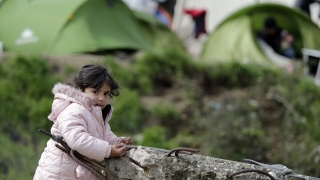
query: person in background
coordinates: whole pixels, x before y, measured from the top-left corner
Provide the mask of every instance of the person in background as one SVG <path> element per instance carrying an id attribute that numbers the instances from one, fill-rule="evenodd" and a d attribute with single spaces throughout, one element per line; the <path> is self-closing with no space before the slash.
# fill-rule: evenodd
<path id="1" fill-rule="evenodd" d="M 311 17 L 310 6 L 312 4 L 318 2 L 316 3 L 320 3 L 320 1 L 314 0 L 296 0 L 295 5 L 295 7 L 303 11 L 309 15 L 309 17 Z M 319 12 L 319 16 L 320 18 L 320 14 Z"/>
<path id="2" fill-rule="evenodd" d="M 296 57 L 295 49 L 294 49 L 293 45 L 294 39 L 293 35 L 290 34 L 287 30 L 283 30 L 281 34 L 281 39 L 282 37 L 281 43 L 281 47 L 280 51 L 282 54 L 283 55 L 288 58 L 293 59 Z"/>
<path id="3" fill-rule="evenodd" d="M 273 17 L 269 17 L 265 19 L 264 24 L 264 28 L 258 32 L 258 37 L 261 39 L 266 43 L 277 53 L 281 55 L 291 59 L 295 58 L 296 54 L 293 46 L 294 38 L 287 30 L 284 30 L 277 25 L 276 21 Z"/>
<path id="4" fill-rule="evenodd" d="M 109 123 L 113 109 L 109 103 L 109 99 L 119 95 L 119 86 L 109 73 L 106 68 L 96 65 L 85 65 L 74 79 L 72 84 L 67 84 L 57 83 L 52 90 L 54 97 L 51 114 L 48 117 L 53 123 L 51 130 L 51 134 L 62 136 L 65 141 L 71 149 L 75 150 L 88 158 L 101 161 L 105 158 L 121 156 L 125 154 L 128 150 L 124 145 L 131 145 L 132 141 L 131 137 L 117 137 L 111 130 Z M 47 146 L 42 154 L 34 176 L 34 180 L 38 180 L 43 179 L 47 180 L 72 179 L 81 179 L 90 180 L 97 179 L 93 173 L 80 165 L 72 158 L 55 146 L 56 142 L 51 139 L 47 142 Z"/>

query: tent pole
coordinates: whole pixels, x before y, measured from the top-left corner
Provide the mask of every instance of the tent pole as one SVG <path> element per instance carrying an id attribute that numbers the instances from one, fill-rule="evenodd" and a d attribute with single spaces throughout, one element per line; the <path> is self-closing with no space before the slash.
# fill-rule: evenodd
<path id="1" fill-rule="evenodd" d="M 320 59 L 318 62 L 318 65 L 315 77 L 315 84 L 318 86 L 320 86 Z"/>
<path id="2" fill-rule="evenodd" d="M 179 8 L 174 15 L 173 20 L 172 30 L 176 31 L 177 33 L 180 29 L 180 25 L 181 26 L 183 8 L 185 7 L 186 1 L 182 0 L 177 0 L 176 7 L 178 7 Z"/>

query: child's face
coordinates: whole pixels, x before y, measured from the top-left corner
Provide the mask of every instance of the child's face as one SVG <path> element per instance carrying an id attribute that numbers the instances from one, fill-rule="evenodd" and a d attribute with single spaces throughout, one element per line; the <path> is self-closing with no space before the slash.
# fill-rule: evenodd
<path id="1" fill-rule="evenodd" d="M 98 90 L 90 87 L 84 89 L 84 92 L 92 97 L 93 99 L 94 106 L 98 106 L 102 109 L 105 108 L 108 103 L 109 99 L 110 92 L 111 88 L 105 82 L 104 85 L 99 89 Z"/>

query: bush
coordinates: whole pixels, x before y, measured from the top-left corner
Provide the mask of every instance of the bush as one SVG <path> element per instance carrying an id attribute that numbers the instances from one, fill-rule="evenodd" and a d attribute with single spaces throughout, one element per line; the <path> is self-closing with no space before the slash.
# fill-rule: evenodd
<path id="1" fill-rule="evenodd" d="M 129 67 L 123 64 L 120 64 L 114 57 L 110 56 L 106 56 L 104 61 L 106 64 L 107 68 L 118 83 L 119 83 L 120 87 L 131 87 L 135 82 L 133 74 L 133 70 L 130 63 L 129 65 L 130 65 Z"/>
<path id="2" fill-rule="evenodd" d="M 48 138 L 41 135 L 38 131 L 39 128 L 50 128 L 51 122 L 46 118 L 50 112 L 53 98 L 51 90 L 55 82 L 59 80 L 59 77 L 52 74 L 52 70 L 47 61 L 38 57 L 32 57 L 16 56 L 1 65 L 0 72 L 0 86 L 0 104 L 2 105 L 0 109 L 1 131 L 0 133 L 1 141 L 0 171 L 0 179 L 15 179 L 18 177 L 22 179 L 30 179 L 32 178 L 45 142 Z M 43 147 L 38 149 L 38 146 Z"/>
<path id="3" fill-rule="evenodd" d="M 23 129 L 17 129 L 17 131 L 21 136 L 22 139 L 18 142 L 12 142 L 12 137 L 10 137 L 6 134 L 1 133 L 1 144 L 0 171 L 0 179 L 13 180 L 18 178 L 22 180 L 27 180 L 32 179 L 38 163 L 39 157 L 40 159 L 40 154 L 43 150 L 44 141 L 41 142 L 42 149 L 36 150 L 31 143 L 34 138 L 36 138 L 36 135 L 27 131 Z"/>
<path id="4" fill-rule="evenodd" d="M 114 132 L 120 134 L 126 133 L 126 134 L 138 132 L 140 131 L 141 124 L 143 120 L 142 117 L 142 110 L 138 95 L 135 91 L 130 91 L 127 89 L 122 89 L 120 93 L 121 94 L 119 97 L 115 97 L 111 103 L 115 105 L 116 107 L 113 112 L 113 115 L 110 124 L 111 127 Z"/>
<path id="5" fill-rule="evenodd" d="M 261 67 L 259 66 L 251 65 L 247 65 L 234 61 L 236 62 L 233 62 L 228 64 L 224 63 L 218 64 L 212 67 L 212 69 L 207 69 L 206 73 L 208 73 L 208 79 L 209 79 L 215 83 L 216 85 L 233 88 L 234 87 L 246 87 L 255 83 L 256 79 L 261 76 Z"/>
<path id="6" fill-rule="evenodd" d="M 153 116 L 159 120 L 161 126 L 162 126 L 168 129 L 169 133 L 168 132 L 170 138 L 171 137 L 175 136 L 178 132 L 179 127 L 180 127 L 182 122 L 180 118 L 180 114 L 181 114 L 173 105 L 162 103 L 164 104 L 157 105 L 152 108 L 151 112 Z"/>
<path id="7" fill-rule="evenodd" d="M 248 105 L 245 99 L 237 99 L 238 102 L 232 104 L 233 108 L 228 110 L 226 106 L 227 102 L 223 102 L 224 106 L 224 109 L 221 109 L 214 114 L 216 114 L 214 118 L 207 122 L 207 126 L 210 130 L 206 129 L 209 133 L 207 135 L 206 146 L 211 156 L 239 161 L 241 161 L 245 158 L 251 158 L 261 162 L 265 162 L 266 160 L 265 154 L 266 150 L 266 147 L 264 142 L 266 138 L 266 134 L 258 117 L 258 112 L 254 109 Z"/>
<path id="8" fill-rule="evenodd" d="M 136 62 L 136 70 L 137 85 L 142 91 L 149 93 L 151 88 L 153 90 L 158 90 L 158 88 L 165 88 L 172 87 L 176 79 L 176 78 L 193 77 L 194 73 L 197 66 L 191 58 L 183 52 L 172 49 L 167 49 L 163 51 L 155 51 L 144 54 L 144 56 Z M 142 83 L 146 83 L 148 86 L 148 90 L 142 88 L 146 85 Z M 145 79 L 147 76 L 148 80 Z"/>
<path id="9" fill-rule="evenodd" d="M 141 145 L 146 146 L 161 148 L 166 148 L 166 129 L 160 126 L 152 126 L 154 127 L 149 127 L 144 130 L 143 133 L 143 139 Z"/>
<path id="10" fill-rule="evenodd" d="M 320 156 L 319 146 L 320 104 L 320 90 L 310 78 L 300 77 L 300 74 L 287 74 L 279 69 L 248 64 L 237 63 L 209 65 L 194 61 L 183 52 L 171 49 L 146 53 L 142 58 L 132 62 L 119 62 L 111 57 L 106 57 L 105 61 L 115 78 L 122 88 L 119 97 L 115 97 L 111 102 L 115 107 L 110 125 L 113 131 L 119 135 L 131 134 L 142 132 L 143 139 L 139 141 L 142 145 L 170 149 L 180 146 L 199 148 L 204 155 L 239 161 L 248 158 L 270 164 L 284 164 L 298 173 L 314 176 L 319 176 Z M 0 179 L 13 179 L 20 178 L 31 179 L 48 137 L 37 132 L 37 128 L 49 129 L 52 123 L 46 119 L 51 107 L 53 97 L 51 90 L 54 84 L 61 79 L 56 70 L 43 59 L 38 57 L 24 57 L 20 56 L 12 59 L 0 66 L 0 105 L 1 137 Z M 269 93 L 281 96 L 290 106 L 276 99 L 268 99 Z M 140 103 L 141 98 L 146 96 L 152 100 L 145 104 Z M 65 68 L 66 73 L 74 72 L 72 66 Z M 257 103 L 249 104 L 249 99 L 253 99 Z M 58 72 L 64 76 L 67 74 Z"/>
<path id="11" fill-rule="evenodd" d="M 8 68 L 10 72 L 9 77 L 15 85 L 15 86 L 19 93 L 25 94 L 34 98 L 35 99 L 40 99 L 44 96 L 48 96 L 51 94 L 52 84 L 53 84 L 60 79 L 52 76 L 49 65 L 46 61 L 47 60 L 36 57 L 35 58 L 18 56 L 18 57 L 9 62 Z"/>

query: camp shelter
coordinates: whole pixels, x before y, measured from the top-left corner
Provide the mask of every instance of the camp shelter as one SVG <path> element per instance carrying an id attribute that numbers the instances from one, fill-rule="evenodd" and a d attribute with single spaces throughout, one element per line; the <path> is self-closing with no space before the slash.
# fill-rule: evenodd
<path id="1" fill-rule="evenodd" d="M 320 49 L 320 30 L 317 25 L 313 23 L 311 19 L 305 14 L 296 9 L 278 4 L 261 3 L 243 8 L 232 14 L 220 23 L 216 28 L 209 36 L 201 55 L 201 59 L 207 62 L 224 62 L 233 61 L 248 62 L 262 64 L 274 64 L 271 58 L 267 55 L 265 50 L 260 46 L 261 42 L 258 41 L 257 34 L 259 30 L 263 28 L 265 18 L 271 16 L 276 19 L 278 26 L 289 31 L 295 38 L 295 42 L 294 46 L 297 52 L 301 53 L 301 48 L 316 49 Z"/>
<path id="2" fill-rule="evenodd" d="M 170 29 L 164 24 L 161 22 L 155 17 L 149 14 L 142 12 L 138 11 L 134 11 L 135 17 L 139 20 L 139 24 L 144 34 L 151 40 L 154 47 L 160 50 L 164 48 L 168 48 L 169 46 L 173 46 L 176 48 L 185 50 L 183 43 L 179 37 Z"/>
<path id="3" fill-rule="evenodd" d="M 121 0 L 3 0 L 0 9 L 0 39 L 3 43 L 5 51 L 21 53 L 63 54 L 91 52 L 118 49 L 152 49 L 152 42 L 143 34 L 133 13 Z"/>

